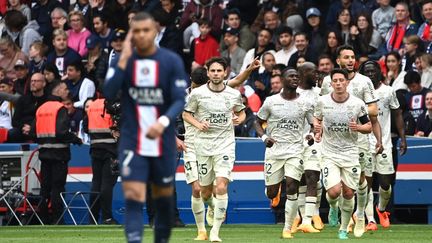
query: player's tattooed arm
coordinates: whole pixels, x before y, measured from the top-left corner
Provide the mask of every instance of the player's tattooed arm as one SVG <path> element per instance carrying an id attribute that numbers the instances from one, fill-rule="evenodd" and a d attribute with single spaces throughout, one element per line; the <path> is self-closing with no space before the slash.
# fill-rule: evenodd
<path id="1" fill-rule="evenodd" d="M 253 71 L 257 69 L 261 66 L 261 62 L 258 59 L 258 57 L 253 60 L 253 61 L 248 67 L 247 69 L 246 69 L 235 77 L 227 82 L 227 85 L 231 87 L 236 87 L 242 84 L 243 84 L 243 82 L 247 80 Z"/>
<path id="2" fill-rule="evenodd" d="M 395 114 L 396 125 L 398 132 L 400 138 L 401 138 L 399 151 L 400 155 L 404 155 L 405 154 L 407 150 L 407 146 L 405 133 L 404 128 L 404 123 L 402 114 L 402 110 L 399 108 L 395 110 L 391 110 L 391 112 Z"/>
<path id="3" fill-rule="evenodd" d="M 209 128 L 209 123 L 206 121 L 205 120 L 201 122 L 196 119 L 192 114 L 191 112 L 185 111 L 182 114 L 184 121 L 189 123 L 195 127 L 199 130 L 204 132 L 208 130 Z"/>
<path id="4" fill-rule="evenodd" d="M 275 142 L 276 144 L 276 140 L 266 135 L 264 129 L 263 130 L 263 125 L 266 121 L 261 119 L 258 117 L 257 117 L 254 123 L 255 129 L 258 135 L 263 141 L 268 148 L 272 147 Z"/>
<path id="5" fill-rule="evenodd" d="M 321 120 L 316 117 L 314 117 L 313 121 L 314 137 L 316 142 L 320 142 L 321 141 L 322 133 L 322 120 Z"/>

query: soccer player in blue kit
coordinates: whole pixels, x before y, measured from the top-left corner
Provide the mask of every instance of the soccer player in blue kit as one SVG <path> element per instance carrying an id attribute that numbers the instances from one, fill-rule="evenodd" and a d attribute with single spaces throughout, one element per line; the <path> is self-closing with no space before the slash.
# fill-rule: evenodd
<path id="1" fill-rule="evenodd" d="M 164 48 L 157 48 L 154 42 L 157 32 L 155 21 L 149 14 L 141 12 L 132 19 L 129 32 L 125 40 L 122 52 L 117 62 L 108 70 L 104 90 L 104 94 L 107 99 L 113 99 L 118 91 L 122 91 L 121 101 L 122 111 L 119 150 L 119 159 L 121 163 L 121 176 L 126 208 L 125 215 L 125 233 L 128 243 L 134 243 L 141 242 L 143 234 L 143 208 L 147 186 L 151 186 L 156 209 L 155 222 L 155 243 L 168 242 L 170 236 L 174 214 L 173 186 L 175 182 L 176 160 L 175 120 L 179 113 L 183 110 L 185 101 L 186 75 L 182 61 L 178 55 Z"/>

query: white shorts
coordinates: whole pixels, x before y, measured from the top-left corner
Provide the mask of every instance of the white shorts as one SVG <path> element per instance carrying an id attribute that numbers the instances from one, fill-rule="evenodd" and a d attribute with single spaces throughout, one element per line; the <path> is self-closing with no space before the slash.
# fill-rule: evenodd
<path id="1" fill-rule="evenodd" d="M 372 152 L 371 154 L 370 150 L 366 150 L 362 148 L 359 148 L 359 164 L 360 162 L 361 171 L 365 173 L 366 176 L 371 177 L 372 175 L 373 168 L 372 163 Z"/>
<path id="2" fill-rule="evenodd" d="M 199 182 L 201 186 L 207 186 L 213 184 L 216 177 L 223 177 L 232 182 L 232 172 L 235 160 L 235 156 L 234 152 L 229 154 L 224 154 L 209 156 L 201 156 L 197 155 L 198 164 L 198 168 Z"/>
<path id="3" fill-rule="evenodd" d="M 392 153 L 392 149 L 388 149 L 384 149 L 383 153 L 379 154 L 373 154 L 372 159 L 373 168 L 373 172 L 376 172 L 382 175 L 387 175 L 394 174 L 395 170 L 394 169 Z"/>
<path id="4" fill-rule="evenodd" d="M 326 189 L 327 190 L 342 182 L 347 186 L 353 190 L 357 190 L 358 184 L 360 179 L 360 175 L 361 171 L 357 156 L 354 154 L 351 156 L 338 155 L 334 154 L 332 157 L 323 155 L 322 162 L 322 173 L 323 183 Z M 353 161 L 357 161 L 354 164 Z"/>
<path id="5" fill-rule="evenodd" d="M 321 144 L 319 143 L 315 143 L 311 146 L 305 146 L 304 153 L 303 151 L 304 165 L 304 170 L 320 171 L 321 157 Z"/>
<path id="6" fill-rule="evenodd" d="M 269 159 L 265 161 L 264 168 L 265 186 L 273 185 L 278 184 L 283 180 L 285 176 L 300 181 L 301 178 L 304 171 L 303 159 L 296 157 L 293 157 L 285 159 Z"/>

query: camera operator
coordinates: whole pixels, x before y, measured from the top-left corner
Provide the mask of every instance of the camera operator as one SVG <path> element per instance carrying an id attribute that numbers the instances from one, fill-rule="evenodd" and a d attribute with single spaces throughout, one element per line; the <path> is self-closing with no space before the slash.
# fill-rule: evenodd
<path id="1" fill-rule="evenodd" d="M 84 131 L 89 134 L 90 140 L 90 152 L 92 163 L 93 178 L 92 179 L 92 192 L 99 192 L 99 198 L 93 193 L 90 198 L 90 205 L 94 205 L 91 210 L 97 223 L 99 220 L 99 212 L 102 211 L 102 224 L 118 224 L 112 215 L 112 207 L 113 189 L 117 181 L 119 170 L 117 158 L 117 140 L 119 136 L 118 127 L 118 122 L 120 115 L 120 108 L 119 103 L 109 103 L 103 98 L 89 99 L 85 105 L 85 113 L 83 125 Z M 94 220 L 90 218 L 90 224 L 95 224 Z"/>

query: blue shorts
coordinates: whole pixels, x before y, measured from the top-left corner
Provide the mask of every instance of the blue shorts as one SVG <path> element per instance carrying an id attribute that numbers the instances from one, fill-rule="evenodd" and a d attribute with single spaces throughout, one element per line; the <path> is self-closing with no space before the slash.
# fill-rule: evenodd
<path id="1" fill-rule="evenodd" d="M 159 186 L 170 186 L 174 184 L 175 180 L 176 166 L 177 168 L 176 153 L 167 153 L 159 157 L 150 157 L 138 155 L 135 151 L 129 150 L 123 150 L 119 155 L 119 160 L 121 164 L 121 173 L 122 181 L 137 181 L 142 182 L 147 184 L 152 183 Z"/>

